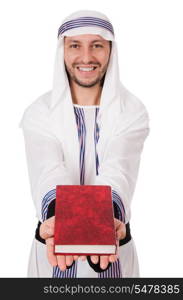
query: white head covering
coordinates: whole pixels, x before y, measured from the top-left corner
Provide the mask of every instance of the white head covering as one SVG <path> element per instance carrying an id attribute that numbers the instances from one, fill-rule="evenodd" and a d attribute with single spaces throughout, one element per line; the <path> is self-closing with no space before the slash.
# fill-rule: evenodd
<path id="1" fill-rule="evenodd" d="M 105 108 L 115 101 L 119 100 L 120 92 L 120 86 L 118 64 L 117 50 L 116 43 L 114 39 L 114 31 L 112 25 L 109 20 L 106 16 L 98 12 L 94 11 L 79 11 L 72 14 L 64 20 L 58 31 L 58 40 L 55 63 L 53 84 L 52 99 L 50 104 L 50 108 L 53 108 L 59 101 L 63 101 L 66 96 L 68 101 L 72 102 L 69 84 L 64 64 L 64 36 L 72 36 L 86 34 L 92 34 L 99 35 L 105 39 L 112 41 L 112 49 L 110 59 L 107 70 L 101 96 L 99 119 L 100 115 Z"/>

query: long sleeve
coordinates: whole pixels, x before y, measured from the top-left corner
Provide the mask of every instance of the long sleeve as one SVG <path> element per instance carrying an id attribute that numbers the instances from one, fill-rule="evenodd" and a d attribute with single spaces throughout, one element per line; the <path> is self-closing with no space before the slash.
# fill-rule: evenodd
<path id="1" fill-rule="evenodd" d="M 105 151 L 103 160 L 100 162 L 99 173 L 96 177 L 95 182 L 96 186 L 98 184 L 104 185 L 106 184 L 111 186 L 113 191 L 113 200 L 121 213 L 121 216 L 125 211 L 125 219 L 128 223 L 130 216 L 130 206 L 136 183 L 139 168 L 141 152 L 142 152 L 144 141 L 147 136 L 149 132 L 148 120 L 148 116 L 146 111 L 141 112 L 134 114 L 134 116 L 127 117 L 118 121 L 114 134 L 112 138 L 109 142 L 107 147 Z"/>
<path id="2" fill-rule="evenodd" d="M 61 145 L 54 137 L 46 135 L 40 134 L 31 130 L 23 129 L 24 136 L 26 156 L 32 196 L 36 209 L 39 220 L 43 221 L 45 215 L 46 216 L 48 207 L 50 203 L 55 197 L 55 191 L 56 185 L 63 184 L 72 184 L 72 183 L 67 170 L 64 164 L 63 153 Z"/>

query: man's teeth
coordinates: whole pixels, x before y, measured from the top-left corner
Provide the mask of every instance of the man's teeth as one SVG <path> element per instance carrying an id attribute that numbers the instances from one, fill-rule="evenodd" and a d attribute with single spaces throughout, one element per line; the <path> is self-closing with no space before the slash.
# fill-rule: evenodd
<path id="1" fill-rule="evenodd" d="M 85 68 L 79 67 L 79 70 L 82 71 L 91 71 L 95 69 L 95 67 L 87 68 Z"/>

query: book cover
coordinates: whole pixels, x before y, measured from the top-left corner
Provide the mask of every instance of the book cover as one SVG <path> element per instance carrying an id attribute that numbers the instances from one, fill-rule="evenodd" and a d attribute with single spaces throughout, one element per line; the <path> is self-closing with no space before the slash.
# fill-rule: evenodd
<path id="1" fill-rule="evenodd" d="M 112 194 L 111 187 L 102 185 L 101 186 L 91 185 L 57 185 L 56 190 L 55 224 L 54 245 L 55 243 L 55 254 L 80 255 L 89 255 L 96 254 L 100 255 L 105 254 L 116 254 L 116 240 L 114 224 L 114 218 L 112 200 Z"/>

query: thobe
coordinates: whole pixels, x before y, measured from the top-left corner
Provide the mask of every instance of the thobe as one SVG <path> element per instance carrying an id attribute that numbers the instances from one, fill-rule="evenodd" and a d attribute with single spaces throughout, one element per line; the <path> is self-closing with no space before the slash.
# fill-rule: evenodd
<path id="1" fill-rule="evenodd" d="M 84 165 L 82 159 L 80 162 L 80 176 L 79 181 L 83 180 L 83 169 L 85 170 L 84 175 L 84 184 L 94 184 L 96 173 L 96 158 L 97 158 L 95 138 L 96 118 L 97 111 L 99 110 L 99 106 L 86 106 L 74 105 L 75 117 L 80 116 L 80 120 L 84 121 L 85 129 L 79 134 L 85 137 L 84 143 L 85 153 Z M 30 130 L 24 130 L 25 143 L 30 177 L 32 182 L 34 176 L 33 172 L 46 168 L 46 165 L 50 160 L 55 161 L 55 168 L 57 159 L 65 157 L 61 145 L 55 145 L 54 146 L 54 141 L 49 138 L 39 136 Z M 54 274 L 54 269 L 48 262 L 46 254 L 46 246 L 38 241 L 34 239 L 33 242 L 29 261 L 28 276 L 31 277 L 52 277 Z M 134 240 L 133 239 L 125 245 L 119 247 L 119 257 L 121 273 L 120 277 L 138 277 L 139 273 L 138 260 Z M 93 270 L 89 265 L 87 261 L 81 261 L 79 260 L 75 269 L 75 273 L 74 277 L 98 277 L 102 275 Z M 110 150 L 106 157 L 106 161 L 108 160 L 115 161 L 115 154 L 120 146 L 115 144 L 109 148 Z M 54 188 L 47 192 L 47 202 L 51 202 L 55 197 Z M 63 165 L 63 173 L 67 172 Z M 36 215 L 43 215 L 43 211 Z M 126 214 L 126 222 L 129 221 Z M 78 134 L 78 144 L 80 140 Z M 65 273 L 72 272 L 67 270 Z M 114 277 L 114 274 L 109 274 L 113 277 Z M 39 163 L 41 167 L 37 167 Z M 111 173 L 111 180 L 113 175 Z M 81 143 L 80 145 L 80 151 L 81 149 Z M 57 152 L 55 148 L 57 146 Z M 64 166 L 64 159 L 63 164 Z"/>
<path id="2" fill-rule="evenodd" d="M 91 17 L 86 21 L 91 23 L 91 27 L 79 27 L 63 32 L 67 34 L 74 30 L 74 34 L 87 33 L 98 34 L 112 41 L 112 50 L 109 65 L 107 70 L 97 115 L 94 107 L 90 108 L 84 107 L 81 114 L 80 107 L 73 107 L 70 90 L 63 63 L 63 41 L 62 36 L 58 41 L 56 57 L 53 90 L 41 96 L 26 109 L 20 124 L 24 132 L 27 161 L 32 197 L 35 205 L 37 218 L 42 222 L 46 219 L 50 205 L 55 198 L 55 191 L 56 185 L 65 184 L 79 184 L 110 185 L 113 191 L 112 198 L 118 212 L 118 218 L 127 224 L 131 218 L 131 203 L 137 180 L 141 154 L 145 140 L 149 132 L 149 120 L 147 110 L 141 101 L 127 90 L 119 81 L 116 43 L 108 21 L 101 21 L 96 25 L 96 18 Z M 137 255 L 133 238 L 120 249 L 120 258 L 111 268 L 103 273 L 98 274 L 89 266 L 87 261 L 83 262 L 79 261 L 63 274 L 57 268 L 53 268 L 49 265 L 46 255 L 46 249 L 45 245 L 34 239 L 29 261 L 28 276 L 39 277 L 135 277 L 139 275 Z M 105 19 L 98 12 L 83 12 L 70 17 L 90 15 Z M 83 153 L 83 145 L 87 147 Z M 85 112 L 86 118 L 81 117 Z"/>

